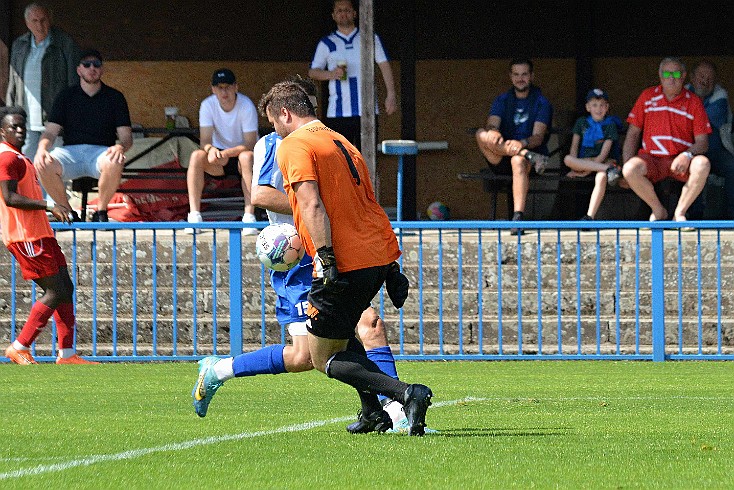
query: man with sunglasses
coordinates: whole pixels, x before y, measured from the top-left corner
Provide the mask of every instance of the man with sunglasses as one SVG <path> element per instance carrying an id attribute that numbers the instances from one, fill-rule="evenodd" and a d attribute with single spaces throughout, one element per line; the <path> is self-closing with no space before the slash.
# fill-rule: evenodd
<path id="1" fill-rule="evenodd" d="M 700 98 L 684 87 L 686 68 L 681 59 L 669 57 L 662 60 L 659 66 L 660 85 L 648 88 L 638 98 L 627 119 L 629 126 L 623 148 L 623 174 L 630 187 L 652 210 L 650 221 L 669 219 L 668 212 L 657 197 L 653 185 L 669 177 L 685 183 L 672 218 L 676 221 L 685 221 L 687 211 L 704 187 L 710 170 L 710 162 L 704 154 L 708 148 L 708 136 L 711 132 L 709 121 Z M 642 148 L 638 147 L 642 138 Z"/>
<path id="2" fill-rule="evenodd" d="M 66 89 L 57 96 L 47 122 L 34 159 L 34 164 L 42 184 L 53 201 L 69 207 L 64 181 L 86 176 L 98 179 L 98 210 L 92 215 L 92 221 L 108 222 L 107 206 L 119 185 L 126 158 L 125 153 L 132 145 L 132 132 L 128 106 L 123 93 L 104 84 L 101 80 L 103 72 L 103 58 L 97 50 L 92 49 L 82 52 L 77 71 L 81 84 Z M 64 146 L 48 151 L 63 129 Z"/>

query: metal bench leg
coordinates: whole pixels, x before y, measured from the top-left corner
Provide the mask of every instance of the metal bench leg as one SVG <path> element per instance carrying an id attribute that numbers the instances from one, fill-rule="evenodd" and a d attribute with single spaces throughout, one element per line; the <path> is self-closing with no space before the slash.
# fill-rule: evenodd
<path id="1" fill-rule="evenodd" d="M 84 222 L 86 221 L 86 213 L 88 197 L 88 191 L 83 189 L 82 194 L 81 202 L 80 217 L 81 221 Z"/>

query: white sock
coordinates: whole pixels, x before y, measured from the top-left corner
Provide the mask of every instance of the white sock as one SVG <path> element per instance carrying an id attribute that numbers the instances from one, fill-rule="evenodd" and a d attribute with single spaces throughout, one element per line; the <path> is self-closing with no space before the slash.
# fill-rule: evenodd
<path id="1" fill-rule="evenodd" d="M 65 349 L 60 349 L 58 352 L 58 357 L 63 358 L 67 358 L 72 357 L 75 353 L 74 349 L 72 348 L 63 348 Z"/>
<path id="2" fill-rule="evenodd" d="M 215 363 L 213 369 L 219 381 L 225 381 L 230 379 L 234 377 L 233 366 L 233 358 L 231 357 L 221 359 Z"/>
<path id="3" fill-rule="evenodd" d="M 382 407 L 390 416 L 393 422 L 394 426 L 401 420 L 406 417 L 406 416 L 403 410 L 403 405 L 396 401 L 392 400 L 387 404 Z"/>
<path id="4" fill-rule="evenodd" d="M 14 341 L 13 341 L 12 345 L 15 350 L 29 350 L 30 348 L 29 346 L 25 346 L 16 340 Z"/>

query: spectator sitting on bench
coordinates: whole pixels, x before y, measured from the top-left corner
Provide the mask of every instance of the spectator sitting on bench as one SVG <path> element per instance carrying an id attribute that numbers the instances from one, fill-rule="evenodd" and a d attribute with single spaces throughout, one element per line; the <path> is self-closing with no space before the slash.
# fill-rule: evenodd
<path id="1" fill-rule="evenodd" d="M 60 205 L 69 207 L 64 181 L 85 177 L 98 178 L 98 210 L 92 215 L 92 221 L 108 222 L 107 205 L 118 188 L 125 162 L 125 153 L 132 145 L 132 133 L 128 105 L 122 93 L 102 83 L 103 61 L 100 53 L 93 49 L 82 52 L 77 71 L 81 84 L 64 89 L 56 98 L 49 116 L 34 159 L 34 164 L 41 183 L 51 198 Z M 63 129 L 64 145 L 48 152 Z"/>
<path id="2" fill-rule="evenodd" d="M 491 107 L 485 128 L 480 128 L 475 135 L 480 150 L 491 165 L 500 174 L 513 176 L 512 189 L 514 208 L 513 221 L 522 221 L 529 184 L 530 164 L 534 164 L 536 173 L 542 174 L 547 164 L 546 136 L 552 120 L 552 105 L 542 94 L 540 89 L 533 84 L 533 63 L 528 59 L 516 59 L 510 62 L 510 77 L 512 88 L 495 99 Z M 522 234 L 522 230 L 512 229 L 512 235 Z"/>
<path id="3" fill-rule="evenodd" d="M 244 213 L 242 221 L 248 223 L 255 222 L 254 207 L 251 202 L 251 187 L 253 163 L 253 148 L 258 139 L 258 114 L 254 103 L 246 96 L 239 93 L 234 73 L 230 69 L 222 68 L 214 72 L 212 78 L 212 94 L 203 100 L 200 106 L 199 116 L 201 149 L 194 151 L 191 155 L 187 172 L 187 181 L 190 211 L 188 215 L 188 223 L 199 223 L 203 221 L 200 211 L 201 199 L 205 183 L 205 174 L 220 179 L 230 175 L 240 176 L 244 200 Z M 255 228 L 243 229 L 243 234 L 258 234 Z M 187 232 L 193 232 L 193 228 L 187 228 Z"/>
<path id="4" fill-rule="evenodd" d="M 726 124 L 732 122 L 732 115 L 727 92 L 717 83 L 717 72 L 716 67 L 711 61 L 702 61 L 695 66 L 692 71 L 691 82 L 686 88 L 693 91 L 701 98 L 712 128 L 712 132 L 708 139 L 708 150 L 705 155 L 709 159 L 712 173 L 724 178 L 724 188 L 726 199 L 726 219 L 734 219 L 734 155 L 723 146 L 722 138 L 727 137 L 731 140 L 731 134 L 721 135 L 721 129 L 724 125 L 730 131 L 732 127 Z M 702 194 L 691 208 L 691 213 L 702 217 L 705 201 Z"/>
<path id="5" fill-rule="evenodd" d="M 571 177 L 584 177 L 595 171 L 595 184 L 591 196 L 587 213 L 581 220 L 590 222 L 594 219 L 604 197 L 607 185 L 617 185 L 620 177 L 621 171 L 611 154 L 612 147 L 618 139 L 618 132 L 617 127 L 612 117 L 608 115 L 609 110 L 608 95 L 605 91 L 597 88 L 589 91 L 586 97 L 586 110 L 590 115 L 578 118 L 574 125 L 570 153 L 564 157 L 564 162 L 571 170 L 566 176 Z"/>
<path id="6" fill-rule="evenodd" d="M 660 85 L 647 88 L 640 95 L 628 116 L 627 121 L 629 125 L 623 148 L 623 174 L 630 187 L 652 210 L 650 221 L 668 219 L 668 212 L 656 195 L 653 185 L 669 176 L 684 183 L 673 217 L 674 221 L 686 221 L 686 212 L 703 188 L 709 173 L 710 165 L 708 158 L 704 155 L 708 148 L 708 138 L 711 128 L 701 99 L 684 87 L 686 72 L 685 66 L 679 58 L 663 58 L 659 66 Z M 642 146 L 636 154 L 642 137 Z"/>

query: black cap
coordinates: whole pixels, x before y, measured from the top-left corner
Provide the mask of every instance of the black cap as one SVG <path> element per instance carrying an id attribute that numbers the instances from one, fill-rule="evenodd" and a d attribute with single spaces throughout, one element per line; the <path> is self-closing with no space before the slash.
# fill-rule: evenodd
<path id="1" fill-rule="evenodd" d="M 94 49 L 86 49 L 82 51 L 79 60 L 83 60 L 87 58 L 95 58 L 101 62 L 103 61 L 102 55 L 101 54 L 98 50 Z"/>
<path id="2" fill-rule="evenodd" d="M 230 70 L 226 68 L 222 68 L 215 71 L 212 76 L 212 86 L 215 86 L 219 84 L 235 84 L 236 80 L 234 73 Z"/>
<path id="3" fill-rule="evenodd" d="M 603 90 L 598 88 L 595 88 L 590 90 L 587 94 L 586 98 L 586 102 L 594 98 L 601 99 L 608 101 L 609 100 L 607 92 Z"/>

